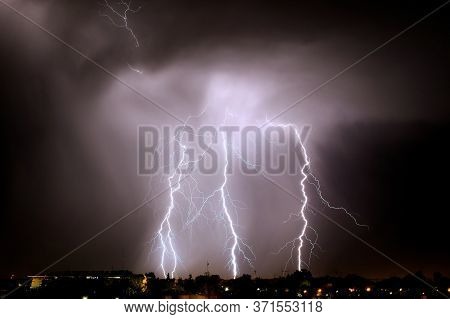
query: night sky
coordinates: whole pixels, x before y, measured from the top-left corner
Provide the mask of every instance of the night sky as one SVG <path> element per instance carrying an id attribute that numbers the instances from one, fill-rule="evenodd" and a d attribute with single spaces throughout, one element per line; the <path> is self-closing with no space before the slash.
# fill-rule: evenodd
<path id="1" fill-rule="evenodd" d="M 207 121 L 219 121 L 223 114 L 218 111 L 225 106 L 240 112 L 240 124 L 253 124 L 272 116 L 358 59 L 430 12 L 445 1 L 338 1 L 225 1 L 133 1 L 142 8 L 128 18 L 140 44 L 137 48 L 128 31 L 114 27 L 101 13 L 100 1 L 5 1 L 181 118 L 200 111 L 208 103 L 214 104 Z M 2 123 L 0 241 L 0 277 L 36 273 L 141 203 L 148 191 L 148 178 L 136 174 L 136 133 L 138 124 L 177 125 L 174 120 L 126 88 L 99 69 L 0 3 L 0 67 Z M 448 219 L 450 100 L 450 8 L 449 4 L 356 66 L 278 119 L 313 126 L 307 143 L 315 174 L 320 178 L 324 193 L 334 204 L 348 208 L 369 230 L 355 226 L 345 215 L 327 211 L 328 215 L 412 271 L 439 272 L 450 275 L 450 243 Z M 229 185 L 232 197 L 247 204 L 240 214 L 240 231 L 255 251 L 257 274 L 263 277 L 279 276 L 288 256 L 273 254 L 296 229 L 282 223 L 298 203 L 262 178 L 236 176 Z M 151 253 L 151 242 L 165 203 L 163 199 L 141 210 L 57 265 L 51 270 L 127 269 L 137 272 L 159 272 L 158 252 Z M 322 249 L 312 260 L 311 269 L 314 275 L 354 273 L 375 278 L 406 273 L 320 216 L 312 215 Z M 207 259 L 212 272 L 229 278 L 217 225 L 199 224 L 190 240 L 179 237 L 182 261 L 179 275 L 204 273 Z M 283 185 L 296 193 L 296 180 L 277 178 Z M 231 95 L 223 100 L 217 97 L 223 89 Z M 129 66 L 143 70 L 143 74 L 134 73 Z M 242 272 L 252 272 L 243 263 Z"/>

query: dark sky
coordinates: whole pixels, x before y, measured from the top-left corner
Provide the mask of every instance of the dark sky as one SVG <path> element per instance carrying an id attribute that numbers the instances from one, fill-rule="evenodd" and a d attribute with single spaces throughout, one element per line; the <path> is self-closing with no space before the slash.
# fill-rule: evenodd
<path id="1" fill-rule="evenodd" d="M 98 13 L 105 9 L 95 1 L 7 1 L 13 6 L 182 118 L 199 111 L 205 104 L 221 102 L 219 96 L 223 89 L 233 95 L 224 103 L 240 112 L 240 124 L 257 122 L 273 115 L 440 5 L 444 1 L 338 1 L 245 1 L 133 1 L 142 9 L 128 20 L 141 44 L 138 49 L 126 30 L 116 28 Z M 0 69 L 3 148 L 1 166 L 2 195 L 0 217 L 0 276 L 36 273 L 142 202 L 147 192 L 148 178 L 136 175 L 136 128 L 138 124 L 178 124 L 94 66 L 0 4 Z M 409 269 L 450 274 L 448 210 L 450 101 L 450 5 L 445 7 L 337 79 L 278 120 L 312 125 L 308 146 L 316 175 L 320 178 L 324 192 L 331 201 L 354 212 L 362 223 L 370 225 L 370 230 L 358 228 L 341 214 L 331 212 L 330 216 Z M 243 235 L 254 249 L 258 274 L 267 277 L 280 274 L 287 255 L 273 255 L 285 238 L 282 220 L 299 204 L 263 180 L 235 178 L 232 182 L 231 195 L 248 206 L 240 218 Z M 158 271 L 158 253 L 150 253 L 150 242 L 158 224 L 162 202 L 145 208 L 53 268 L 57 270 L 126 268 L 137 272 Z M 314 274 L 340 274 L 355 273 L 372 277 L 405 274 L 402 270 L 317 215 L 311 217 L 319 233 L 322 250 L 312 262 L 311 269 Z M 211 263 L 211 271 L 228 277 L 220 237 L 210 239 L 211 229 L 197 230 L 184 254 L 180 275 L 203 273 L 207 258 Z M 208 120 L 219 120 L 221 105 L 215 105 Z M 283 184 L 295 191 L 295 182 L 285 179 Z M 128 64 L 143 71 L 142 75 L 130 70 Z"/>

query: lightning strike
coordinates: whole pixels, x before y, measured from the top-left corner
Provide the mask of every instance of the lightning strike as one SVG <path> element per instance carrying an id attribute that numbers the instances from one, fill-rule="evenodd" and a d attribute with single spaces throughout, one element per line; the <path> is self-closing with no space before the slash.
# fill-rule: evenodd
<path id="1" fill-rule="evenodd" d="M 211 219 L 224 225 L 225 231 L 225 251 L 229 251 L 229 256 L 227 264 L 231 271 L 232 277 L 236 278 L 239 273 L 239 256 L 253 268 L 253 261 L 255 257 L 251 247 L 240 238 L 237 231 L 237 225 L 233 218 L 238 208 L 231 198 L 228 188 L 228 179 L 227 172 L 229 167 L 228 154 L 228 144 L 225 132 L 221 136 L 220 141 L 225 160 L 222 172 L 223 178 L 220 184 L 209 192 L 200 191 L 199 183 L 193 171 L 189 170 L 190 165 L 200 162 L 207 153 L 205 149 L 196 160 L 186 157 L 187 146 L 183 139 L 186 132 L 182 130 L 181 134 L 176 134 L 171 143 L 180 148 L 180 158 L 177 162 L 174 170 L 166 180 L 169 187 L 169 204 L 166 208 L 158 229 L 153 240 L 158 242 L 158 247 L 161 251 L 160 262 L 160 267 L 164 275 L 173 278 L 177 270 L 180 260 L 179 255 L 176 250 L 175 236 L 179 229 L 174 229 L 173 222 L 177 214 L 182 220 L 182 231 L 192 230 L 195 222 L 200 218 Z M 189 120 L 195 117 L 202 117 L 206 109 L 200 115 L 188 117 L 184 124 L 185 129 Z M 207 145 L 211 148 L 212 141 Z M 211 205 L 215 202 L 219 205 Z M 172 153 L 172 158 L 176 157 Z"/>
<path id="2" fill-rule="evenodd" d="M 170 220 L 175 206 L 175 194 L 181 189 L 182 167 L 184 162 L 186 146 L 181 142 L 181 138 L 178 140 L 176 137 L 175 139 L 183 151 L 180 160 L 177 165 L 173 173 L 169 176 L 168 180 L 168 184 L 170 189 L 169 194 L 169 200 L 170 202 L 166 212 L 158 230 L 158 235 L 162 249 L 161 258 L 161 262 L 160 266 L 165 277 L 166 274 L 165 261 L 167 250 L 172 255 L 172 259 L 173 265 L 172 269 L 170 273 L 170 277 L 173 278 L 177 265 L 177 254 L 174 247 L 173 240 L 173 233 L 171 224 Z M 175 184 L 171 183 L 174 179 L 176 180 Z"/>
<path id="3" fill-rule="evenodd" d="M 128 15 L 137 13 L 141 7 L 134 9 L 131 8 L 131 0 L 127 2 L 123 0 L 119 1 L 116 6 L 111 5 L 107 0 L 104 0 L 103 6 L 111 13 L 111 15 L 101 12 L 100 15 L 107 18 L 115 27 L 120 28 L 127 30 L 130 35 L 135 43 L 135 46 L 138 47 L 140 46 L 138 39 L 132 28 L 130 27 L 128 19 L 129 19 Z"/>
<path id="4" fill-rule="evenodd" d="M 360 224 L 355 217 L 348 210 L 343 207 L 337 207 L 332 205 L 323 195 L 318 178 L 311 172 L 311 162 L 304 142 L 303 142 L 299 131 L 294 124 L 271 124 L 271 126 L 278 127 L 285 129 L 289 129 L 294 131 L 295 138 L 301 150 L 303 159 L 303 163 L 300 168 L 300 176 L 299 185 L 302 201 L 298 211 L 295 213 L 289 215 L 289 221 L 292 217 L 296 217 L 301 223 L 299 234 L 293 239 L 289 241 L 278 250 L 277 254 L 289 247 L 291 248 L 290 255 L 285 265 L 284 271 L 286 271 L 288 264 L 294 259 L 294 250 L 297 249 L 297 270 L 301 271 L 302 267 L 310 268 L 311 260 L 315 248 L 320 247 L 318 244 L 318 232 L 311 226 L 307 216 L 309 203 L 309 199 L 306 184 L 311 184 L 314 188 L 316 193 L 320 200 L 328 209 L 340 211 L 344 212 L 357 226 L 368 227 L 368 225 Z M 309 236 L 306 230 L 310 230 L 314 235 L 314 241 Z M 306 248 L 306 243 L 309 243 L 309 250 L 305 257 L 305 253 L 303 252 Z"/>
<path id="5" fill-rule="evenodd" d="M 223 169 L 223 182 L 220 188 L 221 201 L 222 205 L 223 212 L 231 234 L 230 236 L 230 240 L 232 243 L 230 250 L 230 257 L 229 261 L 234 279 L 237 277 L 239 270 L 237 258 L 237 254 L 241 253 L 243 257 L 253 269 L 252 258 L 248 257 L 246 251 L 247 251 L 251 254 L 253 258 L 255 257 L 251 247 L 244 243 L 241 239 L 236 232 L 235 228 L 235 224 L 232 218 L 227 202 L 232 202 L 229 198 L 229 193 L 227 187 L 228 179 L 227 175 L 228 167 L 230 164 L 228 160 L 228 144 L 227 139 L 224 131 L 222 134 L 222 142 L 224 154 L 225 162 Z"/>
<path id="6" fill-rule="evenodd" d="M 302 255 L 302 250 L 304 242 L 305 233 L 308 226 L 308 221 L 305 215 L 305 209 L 308 203 L 308 197 L 306 191 L 305 182 L 308 177 L 306 169 L 309 168 L 310 162 L 304 145 L 301 141 L 300 136 L 297 129 L 295 131 L 296 136 L 300 142 L 304 158 L 304 163 L 301 169 L 301 173 L 302 177 L 300 183 L 301 187 L 301 191 L 303 198 L 303 202 L 300 209 L 299 214 L 304 223 L 298 238 L 299 242 L 298 249 L 298 264 L 297 269 L 301 271 Z"/>

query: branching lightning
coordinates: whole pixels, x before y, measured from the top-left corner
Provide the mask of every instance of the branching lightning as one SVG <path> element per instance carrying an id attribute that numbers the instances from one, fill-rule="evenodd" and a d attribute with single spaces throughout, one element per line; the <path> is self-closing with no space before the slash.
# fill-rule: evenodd
<path id="1" fill-rule="evenodd" d="M 321 201 L 327 208 L 344 212 L 347 216 L 353 220 L 353 221 L 357 226 L 364 227 L 368 228 L 369 226 L 368 225 L 359 223 L 355 217 L 355 216 L 350 213 L 346 208 L 333 206 L 328 200 L 324 198 L 320 185 L 320 183 L 318 179 L 315 175 L 310 172 L 309 175 L 310 179 L 308 179 L 308 183 L 309 183 L 314 186 L 319 197 Z"/>
<path id="2" fill-rule="evenodd" d="M 206 150 L 194 161 L 186 156 L 187 146 L 184 141 L 184 137 L 188 132 L 183 131 L 174 137 L 172 141 L 180 150 L 180 158 L 174 170 L 166 180 L 169 187 L 169 204 L 164 213 L 159 227 L 153 240 L 158 242 L 158 247 L 161 251 L 160 266 L 163 274 L 173 278 L 176 272 L 180 259 L 176 249 L 175 231 L 172 221 L 175 214 L 181 215 L 183 222 L 183 230 L 191 229 L 196 220 L 203 217 L 223 224 L 226 232 L 225 251 L 230 251 L 227 265 L 230 269 L 234 279 L 239 273 L 239 256 L 252 267 L 255 256 L 250 246 L 238 235 L 236 222 L 233 217 L 238 208 L 231 198 L 227 185 L 228 181 L 227 172 L 230 164 L 228 160 L 228 143 L 225 133 L 221 134 L 221 143 L 225 160 L 222 171 L 223 178 L 221 184 L 207 194 L 200 190 L 198 181 L 193 171 L 189 169 L 190 165 L 198 162 L 204 158 Z M 190 118 L 200 117 L 206 109 L 200 115 L 188 117 L 184 125 L 185 128 Z M 215 201 L 218 205 L 209 205 Z M 183 205 L 180 201 L 188 205 Z"/>
<path id="3" fill-rule="evenodd" d="M 224 161 L 221 171 L 222 182 L 208 193 L 200 190 L 199 183 L 193 171 L 189 170 L 189 165 L 194 164 L 203 159 L 205 152 L 200 154 L 199 158 L 195 161 L 186 156 L 187 145 L 184 140 L 185 134 L 194 134 L 182 131 L 176 135 L 171 142 L 181 149 L 180 157 L 173 172 L 167 177 L 167 183 L 170 187 L 169 196 L 169 203 L 162 217 L 160 225 L 154 239 L 158 241 L 161 250 L 160 267 L 163 274 L 173 278 L 177 270 L 180 260 L 179 255 L 176 250 L 176 233 L 180 230 L 174 228 L 173 221 L 176 215 L 182 219 L 182 230 L 191 229 L 198 218 L 212 219 L 223 224 L 226 231 L 224 249 L 229 255 L 227 265 L 234 279 L 240 274 L 239 266 L 242 260 L 253 268 L 253 263 L 256 258 L 251 247 L 244 242 L 238 233 L 236 220 L 238 208 L 235 201 L 231 199 L 228 187 L 229 181 L 228 171 L 230 166 L 229 154 L 248 165 L 255 167 L 258 165 L 242 157 L 238 151 L 234 149 L 225 132 L 220 133 L 219 143 L 222 149 L 221 155 Z M 273 127 L 279 127 L 294 133 L 295 141 L 295 146 L 299 148 L 302 158 L 298 171 L 298 183 L 301 202 L 296 212 L 290 214 L 288 220 L 295 219 L 299 225 L 298 233 L 294 238 L 287 242 L 279 249 L 278 253 L 286 249 L 290 249 L 290 254 L 283 271 L 286 271 L 289 264 L 295 261 L 296 269 L 310 268 L 312 256 L 316 256 L 314 252 L 316 248 L 322 249 L 318 244 L 319 234 L 313 226 L 308 215 L 313 213 L 310 202 L 312 195 L 308 193 L 311 186 L 320 201 L 326 208 L 345 213 L 357 226 L 366 226 L 359 223 L 355 217 L 345 208 L 333 206 L 325 197 L 321 189 L 319 180 L 311 171 L 311 161 L 300 132 L 294 124 L 272 124 Z M 186 126 L 192 116 L 183 124 Z"/>
<path id="4" fill-rule="evenodd" d="M 175 200 L 174 195 L 180 190 L 181 186 L 182 170 L 185 159 L 185 152 L 186 147 L 181 141 L 182 136 L 180 139 L 175 139 L 176 141 L 183 151 L 182 152 L 181 158 L 176 168 L 173 173 L 169 176 L 168 181 L 168 185 L 170 189 L 169 194 L 169 198 L 170 202 L 166 212 L 158 230 L 158 236 L 162 249 L 161 258 L 161 262 L 160 266 L 164 275 L 166 274 L 165 261 L 166 263 L 166 254 L 168 250 L 172 257 L 173 266 L 169 276 L 173 277 L 177 267 L 177 254 L 174 247 L 173 238 L 173 233 L 171 224 L 170 220 L 175 206 Z M 175 184 L 172 183 L 175 178 L 176 180 Z"/>
<path id="5" fill-rule="evenodd" d="M 100 12 L 100 15 L 107 18 L 115 27 L 120 28 L 127 30 L 130 35 L 135 43 L 135 46 L 138 47 L 140 46 L 138 39 L 135 33 L 129 24 L 128 17 L 129 13 L 134 14 L 138 12 L 141 7 L 134 9 L 131 8 L 131 0 L 127 1 L 122 0 L 117 2 L 116 6 L 111 5 L 107 0 L 104 0 L 103 6 L 108 10 L 110 14 L 104 12 Z"/>
<path id="6" fill-rule="evenodd" d="M 286 271 L 289 263 L 293 260 L 295 248 L 297 252 L 297 270 L 301 270 L 303 267 L 310 268 L 311 258 L 316 247 L 320 247 L 318 244 L 318 232 L 311 226 L 307 216 L 309 204 L 309 199 L 306 184 L 313 185 L 315 192 L 326 208 L 344 212 L 357 226 L 368 227 L 368 225 L 360 224 L 354 216 L 346 208 L 333 206 L 323 195 L 318 178 L 311 172 L 311 162 L 304 142 L 299 131 L 295 125 L 291 124 L 271 124 L 271 126 L 278 127 L 285 129 L 294 130 L 295 139 L 301 150 L 303 161 L 300 168 L 300 174 L 299 187 L 302 201 L 297 212 L 289 215 L 289 220 L 293 217 L 300 221 L 301 225 L 298 235 L 293 239 L 289 241 L 278 250 L 277 254 L 289 247 L 291 249 L 289 258 L 285 265 L 284 271 Z M 309 243 L 309 250 L 305 257 L 303 252 L 306 248 L 306 243 Z M 314 235 L 314 239 L 310 238 L 307 232 L 309 229 Z"/>
<path id="7" fill-rule="evenodd" d="M 248 264 L 253 268 L 252 260 L 255 256 L 250 246 L 244 243 L 241 238 L 237 234 L 235 229 L 235 225 L 230 212 L 227 202 L 231 202 L 228 191 L 227 186 L 228 179 L 227 175 L 228 167 L 230 164 L 228 160 L 228 149 L 229 141 L 227 141 L 226 136 L 224 132 L 222 132 L 222 141 L 223 149 L 224 153 L 225 163 L 223 170 L 223 182 L 220 188 L 220 192 L 223 211 L 231 234 L 230 239 L 232 243 L 230 250 L 230 258 L 229 263 L 231 267 L 233 276 L 234 279 L 238 274 L 239 269 L 238 267 L 237 254 L 241 254 Z M 246 255 L 251 254 L 252 258 Z"/>

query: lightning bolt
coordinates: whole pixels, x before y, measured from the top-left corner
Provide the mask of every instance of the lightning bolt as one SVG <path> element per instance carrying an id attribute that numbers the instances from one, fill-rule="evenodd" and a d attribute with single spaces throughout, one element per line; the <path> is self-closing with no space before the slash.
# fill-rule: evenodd
<path id="1" fill-rule="evenodd" d="M 302 140 L 300 132 L 294 124 L 271 124 L 271 126 L 292 130 L 294 133 L 297 145 L 299 145 L 303 159 L 300 169 L 299 189 L 302 200 L 301 204 L 297 212 L 290 214 L 288 219 L 285 223 L 289 221 L 293 217 L 300 221 L 300 229 L 298 235 L 293 239 L 289 241 L 279 249 L 277 253 L 279 253 L 290 246 L 290 255 L 285 265 L 284 271 L 286 271 L 288 265 L 294 258 L 295 249 L 297 253 L 297 270 L 301 270 L 304 265 L 310 269 L 311 258 L 316 247 L 320 247 L 318 244 L 318 232 L 312 227 L 307 215 L 309 203 L 309 198 L 307 188 L 307 183 L 313 186 L 318 197 L 325 207 L 329 209 L 344 212 L 357 226 L 368 227 L 367 225 L 361 224 L 357 221 L 355 216 L 349 212 L 346 208 L 333 206 L 324 196 L 320 186 L 319 180 L 311 171 L 311 162 L 305 144 Z M 314 235 L 314 239 L 309 238 L 307 231 L 310 230 Z M 304 253 L 307 242 L 309 245 L 309 251 Z"/>
<path id="2" fill-rule="evenodd" d="M 237 277 L 239 269 L 237 259 L 237 254 L 241 254 L 248 264 L 253 268 L 252 258 L 256 258 L 250 246 L 245 243 L 238 235 L 235 229 L 235 224 L 233 221 L 227 202 L 232 202 L 229 197 L 230 197 L 227 187 L 228 179 L 227 173 L 229 164 L 228 157 L 228 144 L 226 136 L 222 131 L 222 141 L 223 149 L 224 153 L 225 163 L 223 170 L 223 182 L 220 188 L 221 201 L 222 205 L 223 212 L 231 234 L 230 239 L 232 243 L 230 250 L 230 256 L 229 263 L 231 266 L 233 277 L 234 280 Z M 253 257 L 248 257 L 248 253 Z"/>
<path id="3" fill-rule="evenodd" d="M 180 161 L 178 163 L 173 173 L 169 176 L 168 181 L 168 185 L 170 189 L 169 194 L 169 200 L 170 202 L 163 219 L 160 225 L 160 227 L 157 233 L 159 238 L 162 249 L 161 258 L 161 262 L 160 266 L 165 277 L 166 273 L 165 263 L 166 261 L 166 253 L 169 252 L 172 256 L 173 261 L 173 265 L 172 269 L 170 273 L 170 277 L 173 278 L 175 272 L 177 267 L 177 254 L 174 247 L 173 238 L 173 233 L 171 224 L 170 220 L 175 206 L 175 194 L 181 189 L 182 168 L 185 158 L 185 153 L 186 147 L 181 141 L 182 136 L 180 139 L 175 138 L 176 141 L 181 148 L 182 149 Z M 175 184 L 171 183 L 175 178 L 176 180 Z"/>
<path id="4" fill-rule="evenodd" d="M 304 163 L 301 169 L 301 174 L 302 176 L 300 182 L 301 187 L 301 191 L 303 198 L 303 202 L 300 209 L 299 214 L 301 218 L 304 223 L 299 236 L 298 237 L 299 242 L 298 249 L 298 264 L 297 269 L 301 271 L 302 255 L 302 250 L 304 242 L 305 233 L 308 226 L 308 221 L 305 214 L 305 210 L 307 206 L 308 202 L 308 197 L 306 191 L 305 182 L 308 177 L 307 172 L 307 168 L 309 168 L 310 162 L 309 158 L 307 154 L 306 149 L 304 145 L 301 140 L 299 133 L 297 129 L 295 129 L 295 133 L 296 137 L 300 142 L 301 147 L 304 158 Z"/>
<path id="5" fill-rule="evenodd" d="M 174 233 L 171 221 L 176 205 L 175 197 L 179 192 L 183 197 L 187 198 L 186 194 L 181 191 L 181 180 L 184 175 L 183 170 L 191 163 L 186 158 L 186 153 L 187 147 L 183 142 L 183 136 L 185 132 L 182 131 L 174 137 L 173 141 L 180 149 L 181 156 L 172 174 L 168 178 L 167 182 L 169 187 L 169 204 L 161 222 L 156 236 L 159 240 L 161 251 L 160 267 L 164 275 L 168 274 L 173 279 L 178 263 L 178 255 L 175 249 L 174 240 Z M 172 258 L 172 267 L 170 273 L 166 273 L 167 254 L 168 255 Z M 188 121 L 193 117 L 191 116 L 184 122 L 184 128 L 186 128 Z M 187 173 L 187 177 L 193 178 L 191 174 Z M 192 196 L 189 204 L 193 204 Z M 203 202 L 202 206 L 205 206 L 206 202 Z"/>
<path id="6" fill-rule="evenodd" d="M 100 15 L 107 18 L 115 27 L 120 28 L 127 30 L 130 35 L 135 43 L 135 46 L 138 47 L 140 46 L 138 39 L 132 28 L 130 26 L 128 20 L 128 16 L 130 13 L 134 14 L 138 12 L 141 7 L 134 9 L 131 8 L 131 0 L 127 2 L 122 0 L 118 2 L 116 7 L 112 6 L 107 0 L 104 0 L 104 3 L 102 4 L 112 15 L 102 12 L 100 12 Z"/>

